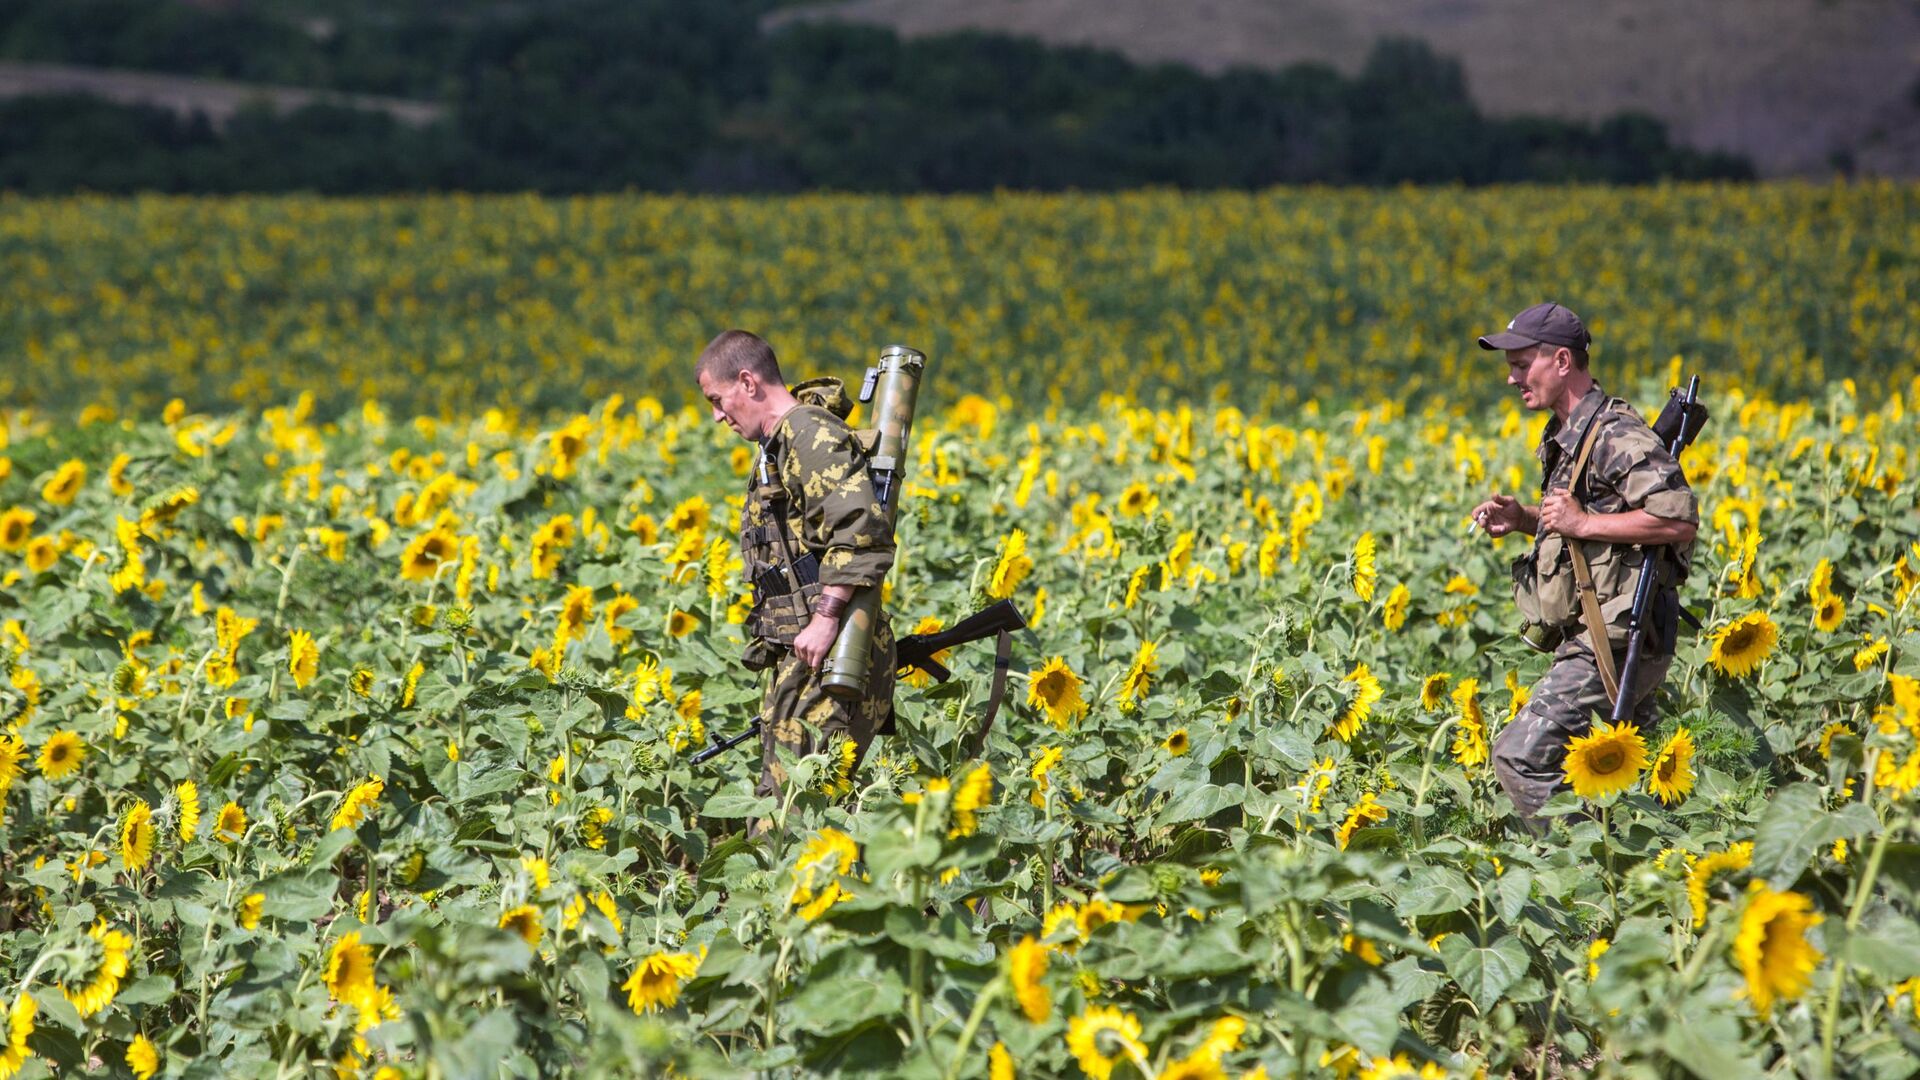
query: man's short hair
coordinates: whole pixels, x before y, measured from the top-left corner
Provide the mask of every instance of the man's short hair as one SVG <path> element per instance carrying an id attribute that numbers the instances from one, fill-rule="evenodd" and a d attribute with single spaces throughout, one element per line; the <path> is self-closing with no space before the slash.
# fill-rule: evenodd
<path id="1" fill-rule="evenodd" d="M 1573 346 L 1561 345 L 1548 342 L 1537 342 L 1534 347 L 1535 355 L 1550 355 L 1562 348 L 1567 349 L 1570 353 L 1577 369 L 1584 371 L 1588 370 L 1589 356 L 1587 349 Z"/>
<path id="2" fill-rule="evenodd" d="M 752 371 L 760 381 L 785 385 L 774 351 L 769 343 L 754 333 L 738 329 L 729 329 L 716 336 L 702 351 L 696 366 L 696 379 L 703 375 L 711 381 L 724 382 L 737 378 L 742 371 Z"/>

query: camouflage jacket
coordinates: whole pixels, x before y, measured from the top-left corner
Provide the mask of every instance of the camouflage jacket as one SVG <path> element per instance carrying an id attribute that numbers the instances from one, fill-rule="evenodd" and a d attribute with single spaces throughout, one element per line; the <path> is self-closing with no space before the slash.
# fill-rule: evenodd
<path id="1" fill-rule="evenodd" d="M 807 586 L 797 595 L 786 586 L 784 538 L 795 561 L 809 564 L 798 575 L 804 585 L 872 586 L 881 582 L 894 561 L 894 539 L 874 492 L 863 455 L 850 428 L 839 416 L 817 405 L 801 403 L 776 422 L 749 474 L 747 498 L 742 511 L 741 552 L 748 583 L 754 586 L 755 605 L 746 630 L 755 637 L 784 646 L 804 627 L 816 589 Z"/>
<path id="2" fill-rule="evenodd" d="M 1679 465 L 1629 402 L 1608 396 L 1597 384 L 1575 407 L 1565 423 L 1554 418 L 1544 429 L 1536 454 L 1542 465 L 1541 495 L 1568 485 L 1587 420 L 1594 419 L 1590 457 L 1574 495 L 1589 513 L 1609 514 L 1638 509 L 1660 518 L 1698 523 L 1697 502 Z M 1596 588 L 1612 630 L 1623 635 L 1642 552 L 1637 546 L 1579 541 L 1593 568 Z M 1542 533 L 1524 559 L 1532 559 L 1543 593 L 1554 593 L 1549 584 L 1573 573 L 1566 537 Z M 1659 581 L 1670 586 L 1685 578 L 1690 565 L 1692 542 L 1670 546 L 1671 558 L 1662 558 Z"/>

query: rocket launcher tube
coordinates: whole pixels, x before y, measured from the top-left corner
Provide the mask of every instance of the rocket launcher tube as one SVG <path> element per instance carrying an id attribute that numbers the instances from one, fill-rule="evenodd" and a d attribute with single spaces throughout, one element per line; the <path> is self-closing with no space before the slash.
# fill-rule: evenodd
<path id="1" fill-rule="evenodd" d="M 908 461 L 907 451 L 920 383 L 924 374 L 926 357 L 918 351 L 898 344 L 885 347 L 876 366 L 867 373 L 877 438 L 868 466 L 877 499 L 890 530 L 895 520 L 898 499 Z M 839 636 L 821 668 L 822 685 L 831 696 L 855 700 L 865 695 L 869 674 L 872 637 L 878 621 L 881 584 L 857 589 L 844 614 Z"/>

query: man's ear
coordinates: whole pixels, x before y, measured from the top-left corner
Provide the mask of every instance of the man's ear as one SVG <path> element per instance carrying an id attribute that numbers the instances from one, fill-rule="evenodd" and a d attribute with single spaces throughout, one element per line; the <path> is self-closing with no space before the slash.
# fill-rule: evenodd
<path id="1" fill-rule="evenodd" d="M 1564 376 L 1569 374 L 1575 367 L 1571 351 L 1565 347 L 1559 347 L 1555 353 L 1555 360 L 1559 373 Z"/>
<path id="2" fill-rule="evenodd" d="M 737 377 L 744 392 L 751 399 L 757 399 L 760 395 L 760 391 L 763 384 L 757 375 L 751 369 L 743 369 Z"/>

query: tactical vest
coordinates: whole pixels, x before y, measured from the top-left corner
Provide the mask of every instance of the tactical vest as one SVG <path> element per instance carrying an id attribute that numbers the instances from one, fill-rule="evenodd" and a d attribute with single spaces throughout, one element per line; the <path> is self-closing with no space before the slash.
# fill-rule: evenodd
<path id="1" fill-rule="evenodd" d="M 802 546 L 793 529 L 791 498 L 781 479 L 780 460 L 763 447 L 750 471 L 741 519 L 740 548 L 746 579 L 753 589 L 754 603 L 744 626 L 749 637 L 770 646 L 786 649 L 811 620 L 813 603 L 822 592 L 818 577 L 818 555 Z M 844 421 L 853 407 L 838 379 L 822 378 L 797 384 L 792 391 L 802 407 L 822 408 Z M 757 660 L 772 662 L 765 649 L 749 645 L 749 667 Z"/>

